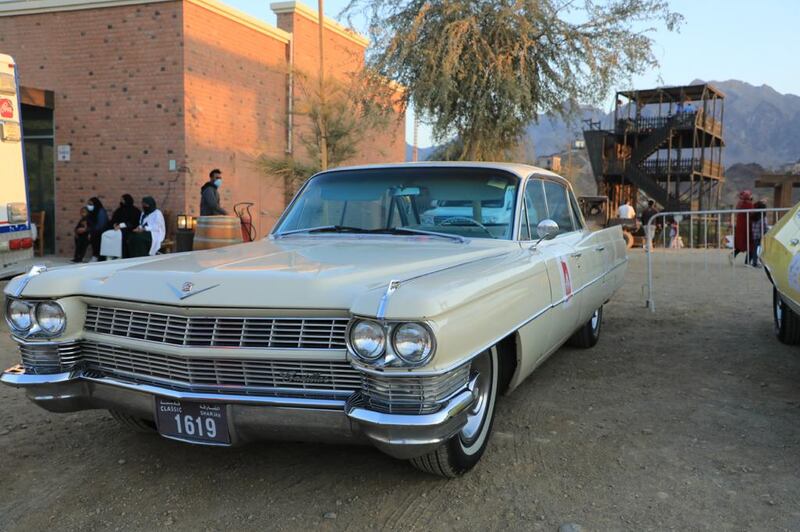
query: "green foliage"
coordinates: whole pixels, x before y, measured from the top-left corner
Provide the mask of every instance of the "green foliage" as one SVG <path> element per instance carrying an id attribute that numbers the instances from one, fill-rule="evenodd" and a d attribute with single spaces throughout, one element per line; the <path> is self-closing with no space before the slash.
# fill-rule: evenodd
<path id="1" fill-rule="evenodd" d="M 375 49 L 368 61 L 377 72 L 405 87 L 405 103 L 412 102 L 431 124 L 435 139 L 442 142 L 454 137 L 460 139 L 460 152 L 448 154 L 459 159 L 486 160 L 502 158 L 515 148 L 527 126 L 545 112 L 566 115 L 579 107 L 575 103 L 596 103 L 604 99 L 611 87 L 656 66 L 650 27 L 642 26 L 650 22 L 662 23 L 670 30 L 677 28 L 683 18 L 670 10 L 666 0 L 481 0 L 351 0 L 344 14 L 360 13 L 368 18 Z"/>
<path id="2" fill-rule="evenodd" d="M 323 124 L 327 134 L 328 162 L 330 167 L 335 167 L 357 155 L 359 146 L 365 139 L 388 126 L 394 113 L 394 100 L 398 97 L 394 88 L 384 79 L 366 72 L 343 81 L 326 78 L 321 94 L 318 79 L 303 75 L 296 77 L 299 96 L 295 105 L 295 116 L 305 117 L 310 126 L 300 133 L 300 140 L 309 155 L 319 164 L 321 149 L 321 133 Z"/>
<path id="3" fill-rule="evenodd" d="M 326 78 L 321 87 L 318 78 L 305 74 L 295 72 L 295 96 L 293 108 L 294 126 L 298 132 L 297 137 L 305 152 L 282 156 L 260 155 L 256 160 L 256 165 L 265 176 L 283 179 L 287 202 L 310 176 L 321 170 L 322 129 L 327 132 L 328 167 L 336 167 L 357 155 L 361 144 L 364 140 L 389 126 L 395 113 L 399 96 L 395 86 L 384 79 L 366 70 L 361 74 L 351 76 L 344 80 Z"/>
<path id="4" fill-rule="evenodd" d="M 261 154 L 255 161 L 255 165 L 263 175 L 281 180 L 284 186 L 284 201 L 288 205 L 295 193 L 309 177 L 320 171 L 319 164 L 316 165 L 299 162 L 290 156 L 280 157 L 269 156 L 265 154 Z"/>

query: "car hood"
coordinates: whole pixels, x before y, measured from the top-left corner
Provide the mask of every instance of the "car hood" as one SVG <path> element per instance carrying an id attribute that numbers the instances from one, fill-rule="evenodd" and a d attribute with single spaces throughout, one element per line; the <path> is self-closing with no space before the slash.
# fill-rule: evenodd
<path id="1" fill-rule="evenodd" d="M 462 243 L 431 237 L 314 235 L 286 237 L 278 240 L 265 239 L 257 242 L 204 251 L 56 268 L 28 279 L 20 276 L 7 285 L 6 292 L 13 295 L 26 281 L 22 296 L 54 298 L 70 296 L 84 296 L 193 307 L 241 307 L 287 309 L 351 309 L 357 300 L 367 293 L 382 294 L 391 280 L 406 280 L 504 255 L 519 248 L 514 242 L 483 239 L 473 239 Z M 369 307 L 378 299 L 372 294 Z"/>

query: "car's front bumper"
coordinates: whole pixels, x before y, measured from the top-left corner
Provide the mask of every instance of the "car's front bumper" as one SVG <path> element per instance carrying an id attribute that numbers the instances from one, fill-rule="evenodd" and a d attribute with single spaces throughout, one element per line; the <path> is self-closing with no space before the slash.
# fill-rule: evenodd
<path id="1" fill-rule="evenodd" d="M 42 375 L 28 373 L 22 366 L 15 366 L 2 373 L 0 380 L 3 384 L 24 389 L 32 402 L 51 412 L 70 412 L 92 409 L 113 409 L 151 421 L 155 419 L 155 400 L 157 396 L 185 401 L 222 404 L 227 406 L 232 444 L 256 440 L 285 440 L 342 443 L 371 443 L 388 454 L 397 458 L 411 458 L 431 451 L 456 434 L 465 424 L 468 412 L 475 400 L 472 383 L 449 399 L 438 412 L 422 415 L 388 414 L 364 408 L 356 395 L 347 400 L 257 396 L 190 392 L 126 381 L 79 370 L 62 373 Z"/>

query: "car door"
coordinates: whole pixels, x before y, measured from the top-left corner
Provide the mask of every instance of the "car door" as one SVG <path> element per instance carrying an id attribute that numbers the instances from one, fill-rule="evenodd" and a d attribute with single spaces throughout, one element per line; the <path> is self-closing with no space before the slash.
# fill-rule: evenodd
<path id="1" fill-rule="evenodd" d="M 567 192 L 567 186 L 563 183 L 553 180 L 547 180 L 543 182 L 547 206 L 548 218 L 556 222 L 559 227 L 559 235 L 551 242 L 563 245 L 563 253 L 558 256 L 561 273 L 563 316 L 563 334 L 567 337 L 573 333 L 582 322 L 584 295 L 583 290 L 590 272 L 586 264 L 589 257 L 583 241 L 583 232 L 576 227 Z"/>
<path id="2" fill-rule="evenodd" d="M 533 264 L 544 263 L 546 274 L 545 283 L 537 287 L 536 292 L 530 296 L 546 305 L 536 315 L 534 319 L 520 329 L 521 342 L 525 355 L 520 374 L 526 376 L 564 341 L 575 330 L 577 322 L 576 313 L 578 303 L 573 295 L 573 276 L 577 270 L 574 244 L 576 239 L 570 223 L 556 238 L 539 242 L 536 232 L 537 224 L 550 216 L 545 191 L 545 183 L 542 179 L 532 178 L 527 181 L 523 195 L 520 237 L 521 245 L 530 251 L 530 259 Z"/>
<path id="3" fill-rule="evenodd" d="M 608 283 L 606 281 L 606 273 L 610 268 L 612 248 L 609 244 L 609 233 L 601 231 L 591 231 L 587 228 L 582 216 L 576 199 L 572 190 L 566 189 L 576 231 L 581 235 L 576 245 L 576 251 L 580 256 L 580 272 L 582 277 L 580 286 L 578 288 L 581 292 L 581 318 L 578 325 L 588 320 L 592 313 L 604 303 L 611 295 Z"/>

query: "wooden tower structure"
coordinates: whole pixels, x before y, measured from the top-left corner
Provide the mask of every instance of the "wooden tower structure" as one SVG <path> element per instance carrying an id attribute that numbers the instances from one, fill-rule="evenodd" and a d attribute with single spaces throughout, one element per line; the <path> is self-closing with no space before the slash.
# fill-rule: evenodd
<path id="1" fill-rule="evenodd" d="M 597 181 L 599 194 L 606 195 L 615 207 L 628 200 L 635 204 L 639 191 L 656 201 L 664 210 L 703 210 L 716 208 L 724 181 L 722 161 L 723 137 L 724 94 L 710 84 L 693 85 L 617 92 L 612 128 L 603 130 L 599 122 L 588 122 L 583 134 L 593 172 Z"/>

